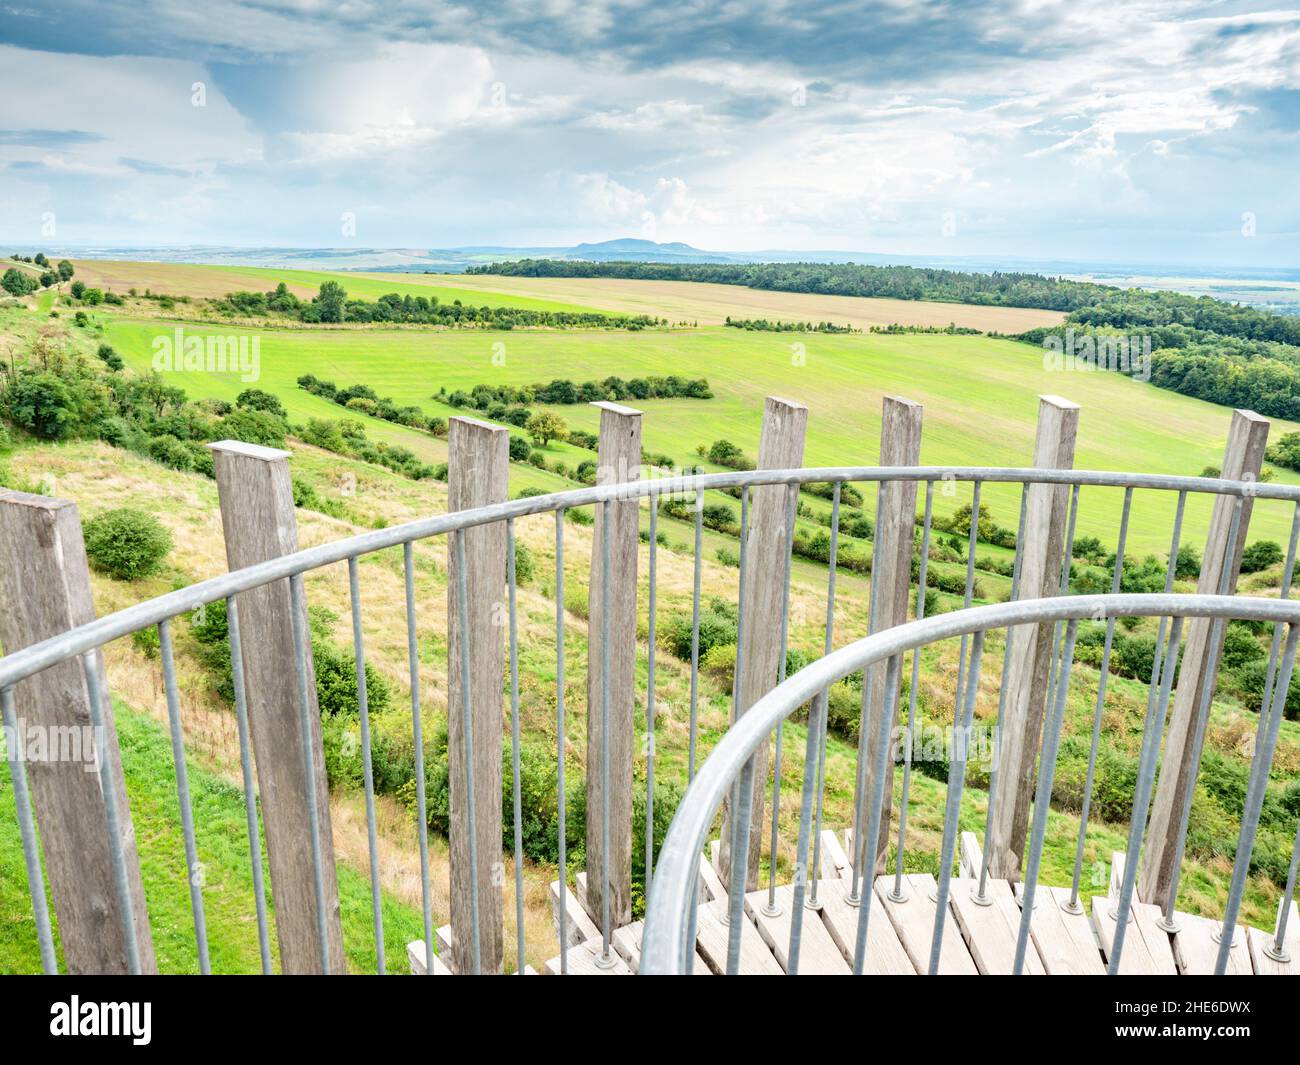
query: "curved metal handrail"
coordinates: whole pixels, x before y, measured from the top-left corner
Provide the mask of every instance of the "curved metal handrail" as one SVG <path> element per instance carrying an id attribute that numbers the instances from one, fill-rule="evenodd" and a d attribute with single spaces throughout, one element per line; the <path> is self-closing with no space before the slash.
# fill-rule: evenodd
<path id="1" fill-rule="evenodd" d="M 655 882 L 647 910 L 640 971 L 651 975 L 689 972 L 686 950 L 693 892 L 697 891 L 698 861 L 717 810 L 745 765 L 781 722 L 834 683 L 853 673 L 924 645 L 949 638 L 1020 625 L 1129 616 L 1234 619 L 1300 624 L 1300 602 L 1244 596 L 1193 594 L 1110 594 L 1029 599 L 969 608 L 910 622 L 870 635 L 812 662 L 759 699 L 733 724 L 702 765 L 678 807 L 658 859 Z"/>
<path id="2" fill-rule="evenodd" d="M 227 573 L 118 611 L 0 658 L 0 690 L 44 669 L 119 638 L 235 594 L 320 567 L 413 541 L 487 524 L 617 500 L 651 498 L 733 488 L 773 485 L 899 481 L 944 481 L 1067 485 L 1143 489 L 1300 501 L 1300 486 L 1265 484 L 1260 482 L 1147 474 L 1011 467 L 931 466 L 880 467 L 866 466 L 755 470 L 619 482 L 537 496 L 417 520 L 307 549 Z"/>

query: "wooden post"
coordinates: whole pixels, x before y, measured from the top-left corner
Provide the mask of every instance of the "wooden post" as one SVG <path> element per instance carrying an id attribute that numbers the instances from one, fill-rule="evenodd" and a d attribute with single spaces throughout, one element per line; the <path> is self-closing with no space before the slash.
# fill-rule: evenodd
<path id="1" fill-rule="evenodd" d="M 156 973 L 150 929 L 102 654 L 93 653 L 102 699 L 103 734 L 97 735 L 92 726 L 90 698 L 81 655 L 47 669 L 15 685 L 14 696 L 19 735 L 10 738 L 24 759 L 66 966 L 72 974 L 126 974 L 128 970 L 123 922 L 111 855 L 99 759 L 107 766 L 114 791 L 142 973 Z M 7 655 L 95 619 L 80 518 L 75 503 L 0 488 L 0 644 Z"/>
<path id="2" fill-rule="evenodd" d="M 1222 630 L 1217 644 L 1212 641 L 1212 620 L 1200 617 L 1189 621 L 1174 702 L 1140 870 L 1139 897 L 1150 903 L 1163 905 L 1171 884 L 1181 815 L 1188 788 L 1194 787 L 1198 766 L 1193 764 L 1193 740 L 1207 672 L 1216 670 L 1222 645 Z M 1249 495 L 1242 500 L 1239 534 L 1230 555 L 1227 543 L 1237 497 L 1220 495 L 1215 498 L 1197 589 L 1201 594 L 1218 594 L 1227 561 L 1227 594 L 1235 593 L 1253 502 Z M 1268 420 L 1249 410 L 1236 410 L 1233 414 L 1220 476 L 1233 480 L 1258 480 L 1270 426 Z"/>
<path id="3" fill-rule="evenodd" d="M 917 486 L 916 481 L 889 481 L 880 483 L 876 521 L 872 573 L 876 599 L 876 632 L 907 622 L 914 530 L 916 522 Z M 880 456 L 881 466 L 914 466 L 919 465 L 923 407 L 900 397 L 885 396 L 883 403 Z M 861 723 L 859 757 L 866 757 L 867 773 L 865 787 L 868 797 L 874 792 L 873 774 L 881 716 L 888 704 L 884 663 L 871 671 L 870 719 Z M 886 760 L 885 801 L 882 807 L 876 869 L 883 872 L 888 845 L 895 759 Z M 858 838 L 857 814 L 859 804 L 855 803 L 854 838 Z M 898 700 L 895 701 L 894 725 L 899 720 Z"/>
<path id="4" fill-rule="evenodd" d="M 320 974 L 321 967 L 298 686 L 290 586 L 286 579 L 238 593 L 239 619 L 248 714 L 271 877 L 277 935 L 284 974 Z M 298 543 L 288 452 L 231 440 L 211 443 L 228 566 L 232 571 L 297 551 Z M 331 975 L 346 973 L 329 802 L 311 649 L 307 652 L 310 746 L 314 774 Z M 299 617 L 306 631 L 306 602 Z"/>
<path id="5" fill-rule="evenodd" d="M 1018 881 L 1028 826 L 1030 800 L 1034 789 L 1039 741 L 1045 710 L 1052 653 L 1053 624 L 1016 626 L 1011 633 L 1012 646 L 1007 675 L 1002 679 L 1007 691 L 1003 720 L 999 723 L 999 759 L 996 786 L 989 800 L 994 805 L 989 838 L 984 842 L 991 876 Z M 1017 544 L 1021 567 L 1018 600 L 1058 595 L 1069 491 L 1068 485 L 1029 484 L 1023 543 Z M 1057 396 L 1041 396 L 1033 466 L 1037 468 L 1073 468 L 1080 407 Z"/>
<path id="6" fill-rule="evenodd" d="M 609 744 L 609 830 L 608 889 L 611 930 L 631 923 L 632 786 L 634 736 L 639 500 L 634 498 L 613 502 L 609 533 Z M 604 590 L 606 577 L 602 564 L 605 506 L 596 507 L 589 587 L 588 632 L 586 799 L 587 849 L 587 901 L 594 914 L 602 913 L 602 852 L 603 794 L 602 784 L 603 724 Z M 598 484 L 634 482 L 640 478 L 642 424 L 640 411 L 610 402 L 592 403 L 600 409 Z"/>
<path id="7" fill-rule="evenodd" d="M 468 765 L 465 755 L 465 712 L 468 693 L 472 745 L 480 967 L 483 974 L 503 973 L 503 925 L 502 886 L 505 880 L 502 847 L 503 680 L 505 664 L 506 527 L 500 522 L 464 531 L 464 552 L 467 631 L 460 625 L 460 569 L 455 535 L 448 538 L 448 753 L 450 820 L 449 833 L 452 936 L 451 969 L 463 975 L 474 972 L 471 862 L 468 811 Z M 507 500 L 509 431 L 472 418 L 454 417 L 449 420 L 448 509 L 454 513 Z M 468 644 L 471 677 L 467 693 L 462 674 L 462 645 Z"/>
<path id="8" fill-rule="evenodd" d="M 798 489 L 782 485 L 752 487 L 746 559 L 745 588 L 740 608 L 742 631 L 737 655 L 736 714 L 742 714 L 777 684 L 781 649 L 781 621 L 785 606 L 787 560 L 791 547 L 789 533 L 790 509 Z M 769 396 L 765 404 L 758 458 L 758 469 L 794 469 L 802 465 L 808 412 L 805 405 Z M 759 857 L 767 830 L 763 822 L 768 749 L 764 743 L 755 754 L 754 792 L 745 890 L 757 889 Z M 718 866 L 725 884 L 730 882 L 731 838 L 729 802 L 725 804 Z"/>

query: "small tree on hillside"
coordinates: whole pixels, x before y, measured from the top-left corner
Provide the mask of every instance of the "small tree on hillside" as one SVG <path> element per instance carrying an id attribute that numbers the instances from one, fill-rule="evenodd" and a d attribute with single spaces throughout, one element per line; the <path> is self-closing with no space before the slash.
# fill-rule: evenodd
<path id="1" fill-rule="evenodd" d="M 68 260 L 64 259 L 59 261 L 56 268 L 61 280 L 65 282 L 71 279 L 75 272 L 73 264 Z"/>
<path id="2" fill-rule="evenodd" d="M 531 417 L 526 424 L 525 429 L 537 445 L 543 447 L 547 446 L 552 438 L 563 440 L 567 435 L 567 425 L 560 417 L 549 412 L 539 412 Z"/>

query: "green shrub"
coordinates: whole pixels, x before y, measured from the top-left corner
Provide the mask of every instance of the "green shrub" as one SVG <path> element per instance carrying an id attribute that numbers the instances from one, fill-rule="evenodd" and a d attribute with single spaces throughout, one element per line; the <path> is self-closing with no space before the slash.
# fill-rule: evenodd
<path id="1" fill-rule="evenodd" d="M 1242 555 L 1241 568 L 1241 573 L 1253 573 L 1261 571 L 1282 561 L 1283 553 L 1281 546 L 1273 541 L 1258 541 L 1245 548 Z"/>
<path id="2" fill-rule="evenodd" d="M 1249 628 L 1230 621 L 1225 632 L 1222 656 L 1222 667 L 1234 671 L 1249 662 L 1266 657 L 1267 653 Z"/>
<path id="3" fill-rule="evenodd" d="M 1252 711 L 1259 712 L 1262 704 L 1268 670 L 1268 662 L 1266 657 L 1249 662 L 1235 672 L 1235 683 L 1242 696 L 1243 703 Z M 1289 719 L 1300 719 L 1300 670 L 1293 674 L 1285 702 L 1284 716 Z"/>
<path id="4" fill-rule="evenodd" d="M 94 568 L 120 580 L 135 580 L 156 572 L 172 547 L 172 537 L 152 515 L 130 508 L 121 508 L 101 513 L 85 524 L 84 536 L 87 557 Z"/>
<path id="5" fill-rule="evenodd" d="M 712 647 L 736 643 L 738 630 L 735 607 L 715 597 L 700 613 L 699 636 L 699 652 L 702 661 Z M 693 634 L 692 614 L 688 612 L 680 612 L 671 616 L 663 629 L 664 644 L 674 656 L 684 661 L 691 661 Z"/>
<path id="6" fill-rule="evenodd" d="M 63 379 L 52 373 L 29 373 L 16 377 L 7 389 L 5 401 L 10 419 L 21 428 L 43 439 L 61 439 L 71 434 L 77 426 L 76 399 L 72 389 Z"/>
<path id="7" fill-rule="evenodd" d="M 191 452 L 182 441 L 171 435 L 166 434 L 150 439 L 146 449 L 149 456 L 163 465 L 180 470 L 192 469 L 193 461 Z"/>

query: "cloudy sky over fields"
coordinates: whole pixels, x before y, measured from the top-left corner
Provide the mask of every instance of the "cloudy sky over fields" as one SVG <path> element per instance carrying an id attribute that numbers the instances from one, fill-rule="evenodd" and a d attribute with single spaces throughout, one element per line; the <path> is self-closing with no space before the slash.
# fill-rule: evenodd
<path id="1" fill-rule="evenodd" d="M 1300 266 L 1300 10 L 1295 3 L 834 2 L 575 2 L 439 4 L 423 0 L 262 0 L 46 2 L 0 0 L 0 239 L 38 244 L 53 223 L 56 242 L 442 247 L 471 244 L 553 245 L 631 235 L 725 249 L 792 248 L 1220 265 Z"/>

